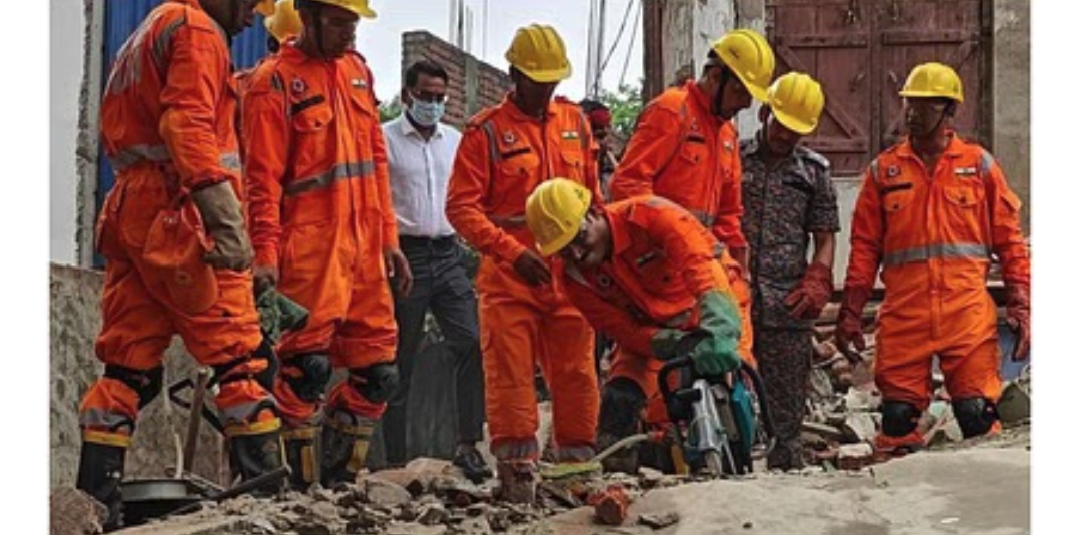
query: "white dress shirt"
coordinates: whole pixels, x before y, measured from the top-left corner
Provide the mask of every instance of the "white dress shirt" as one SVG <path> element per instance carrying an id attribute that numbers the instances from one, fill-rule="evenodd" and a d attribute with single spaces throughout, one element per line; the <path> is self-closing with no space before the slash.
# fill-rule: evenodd
<path id="1" fill-rule="evenodd" d="M 446 217 L 445 208 L 448 181 L 450 177 L 457 149 L 462 136 L 456 129 L 439 123 L 429 140 L 425 140 L 403 113 L 382 125 L 387 147 L 392 197 L 400 235 L 433 238 L 450 236 L 456 233 Z"/>

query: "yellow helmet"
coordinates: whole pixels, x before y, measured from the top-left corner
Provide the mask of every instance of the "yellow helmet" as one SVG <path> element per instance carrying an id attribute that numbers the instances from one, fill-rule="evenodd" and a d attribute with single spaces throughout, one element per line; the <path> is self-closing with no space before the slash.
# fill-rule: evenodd
<path id="1" fill-rule="evenodd" d="M 738 77 L 747 88 L 755 99 L 764 102 L 766 98 L 767 89 L 772 79 L 775 63 L 775 59 L 773 51 L 764 37 L 756 31 L 748 29 L 736 29 L 725 34 L 713 43 L 712 49 L 720 58 Z"/>
<path id="2" fill-rule="evenodd" d="M 542 255 L 549 256 L 556 253 L 570 243 L 579 232 L 591 202 L 592 192 L 581 184 L 565 178 L 555 178 L 543 182 L 535 188 L 526 201 L 526 223 L 536 239 L 537 247 Z"/>
<path id="3" fill-rule="evenodd" d="M 767 94 L 767 103 L 779 122 L 789 129 L 803 135 L 809 134 L 815 130 L 825 103 L 825 97 L 820 84 L 807 74 L 794 72 L 789 72 L 776 79 L 769 88 Z"/>
<path id="4" fill-rule="evenodd" d="M 259 0 L 255 7 L 255 11 L 261 14 L 265 17 L 271 17 L 275 11 L 275 5 L 274 0 Z"/>
<path id="5" fill-rule="evenodd" d="M 899 95 L 903 97 L 942 97 L 951 99 L 959 103 L 963 103 L 963 91 L 961 79 L 951 67 L 937 62 L 929 62 L 918 65 L 912 69 Z"/>
<path id="6" fill-rule="evenodd" d="M 561 81 L 571 76 L 571 69 L 564 42 L 552 26 L 534 24 L 518 29 L 512 42 L 505 55 L 506 60 L 532 80 L 539 83 L 547 83 Z"/>
<path id="7" fill-rule="evenodd" d="M 287 38 L 299 35 L 302 29 L 302 22 L 298 13 L 293 4 L 293 0 L 278 0 L 276 4 L 275 10 L 272 15 L 264 19 L 264 24 L 267 30 L 278 42 L 282 42 Z"/>
<path id="8" fill-rule="evenodd" d="M 377 13 L 370 8 L 368 0 L 306 0 L 308 1 L 337 6 L 353 12 L 363 18 L 368 18 L 373 19 L 377 17 Z"/>

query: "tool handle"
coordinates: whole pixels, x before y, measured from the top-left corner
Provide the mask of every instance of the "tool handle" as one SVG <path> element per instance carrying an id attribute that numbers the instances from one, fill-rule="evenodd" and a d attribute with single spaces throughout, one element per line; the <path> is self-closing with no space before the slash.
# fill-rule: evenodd
<path id="1" fill-rule="evenodd" d="M 191 471 L 197 447 L 199 430 L 202 419 L 201 412 L 204 406 L 206 388 L 210 378 L 210 369 L 201 366 L 198 370 L 191 402 L 186 439 L 183 451 L 183 471 Z"/>

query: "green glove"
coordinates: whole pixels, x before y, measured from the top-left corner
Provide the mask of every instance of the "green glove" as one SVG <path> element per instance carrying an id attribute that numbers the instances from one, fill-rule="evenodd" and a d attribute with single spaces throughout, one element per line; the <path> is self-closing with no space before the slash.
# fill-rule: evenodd
<path id="1" fill-rule="evenodd" d="M 256 307 L 260 317 L 260 325 L 265 337 L 269 339 L 272 343 L 276 343 L 284 332 L 297 330 L 305 326 L 308 316 L 308 310 L 271 288 L 259 295 L 256 301 Z"/>
<path id="2" fill-rule="evenodd" d="M 660 360 L 670 360 L 676 356 L 676 350 L 680 342 L 687 333 L 687 332 L 675 329 L 669 329 L 665 328 L 659 330 L 657 334 L 653 336 L 650 343 L 654 353 Z"/>
<path id="3" fill-rule="evenodd" d="M 698 329 L 708 334 L 689 353 L 698 372 L 705 375 L 717 375 L 738 369 L 741 365 L 741 359 L 738 353 L 738 345 L 741 334 L 741 321 L 737 305 L 731 297 L 722 295 L 715 291 L 709 291 L 699 299 L 700 321 Z"/>

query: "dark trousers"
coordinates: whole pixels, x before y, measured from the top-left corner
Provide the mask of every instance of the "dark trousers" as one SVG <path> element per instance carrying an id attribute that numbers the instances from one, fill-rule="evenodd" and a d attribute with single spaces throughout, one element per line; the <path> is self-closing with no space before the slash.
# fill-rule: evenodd
<path id="1" fill-rule="evenodd" d="M 483 436 L 484 406 L 483 374 L 480 353 L 476 294 L 466 272 L 463 249 L 454 237 L 431 239 L 401 236 L 402 251 L 408 259 L 414 279 L 412 291 L 406 298 L 395 294 L 395 314 L 398 327 L 398 348 L 396 357 L 401 379 L 399 389 L 391 399 L 382 420 L 382 427 L 387 463 L 398 464 L 408 461 L 407 428 L 407 413 L 410 381 L 414 373 L 425 373 L 424 362 L 415 362 L 419 347 L 423 339 L 426 314 L 431 311 L 454 357 L 454 387 L 456 403 L 458 442 L 479 442 Z"/>
<path id="2" fill-rule="evenodd" d="M 802 467 L 802 445 L 800 437 L 802 423 L 806 410 L 806 389 L 812 358 L 813 349 L 810 331 L 755 329 L 753 352 L 766 389 L 766 397 L 775 427 L 777 442 L 768 459 L 768 467 L 785 469 Z"/>

